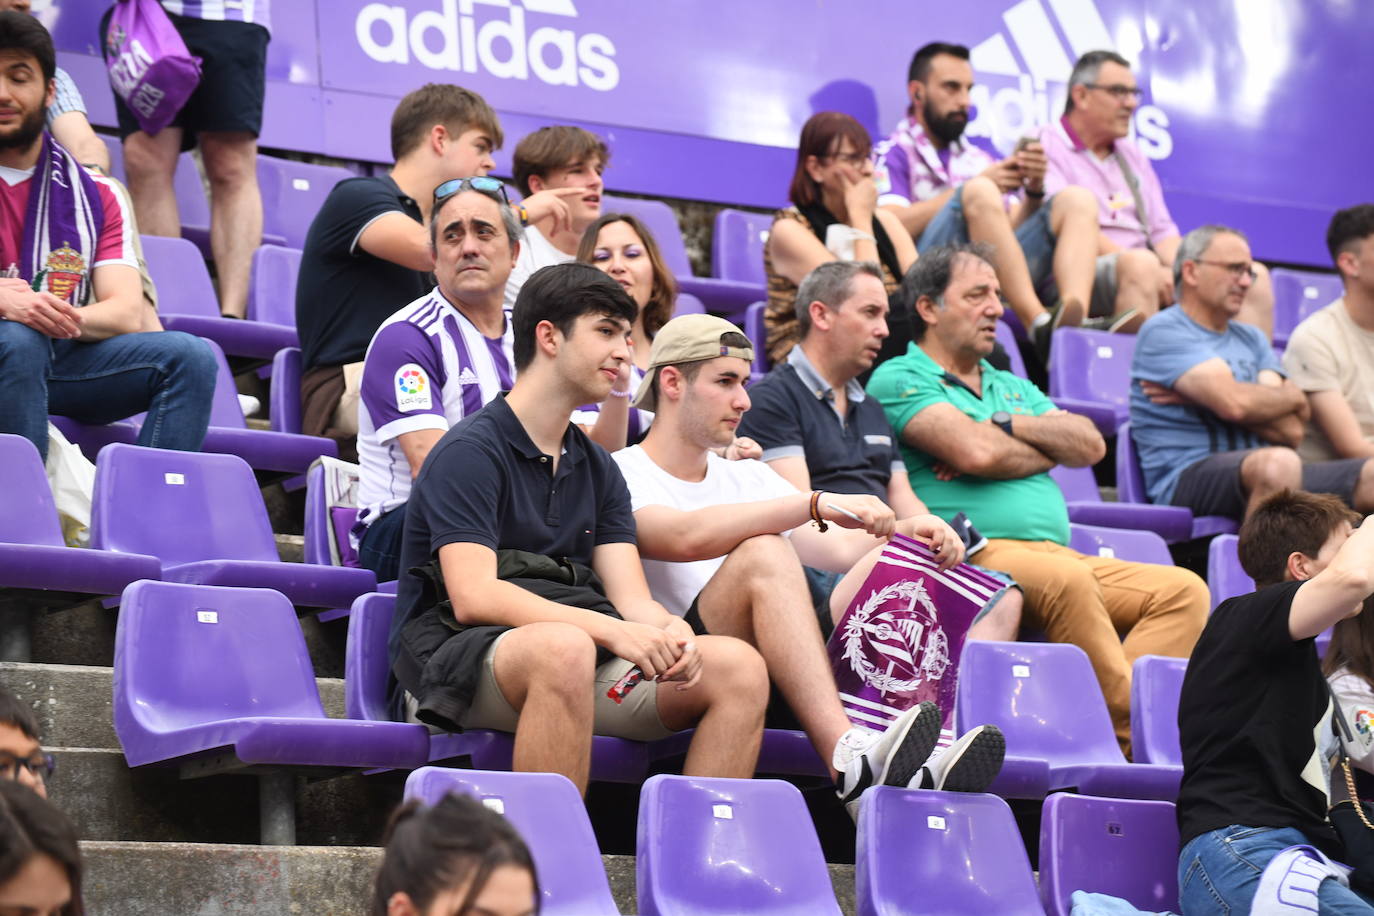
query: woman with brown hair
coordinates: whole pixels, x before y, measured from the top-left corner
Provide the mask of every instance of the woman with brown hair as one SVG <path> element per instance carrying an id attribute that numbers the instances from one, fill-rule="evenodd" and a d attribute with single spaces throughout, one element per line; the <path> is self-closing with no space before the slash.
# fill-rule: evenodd
<path id="1" fill-rule="evenodd" d="M 1350 727 L 1354 740 L 1345 745 L 1350 757 L 1358 794 L 1364 799 L 1374 799 L 1374 610 L 1370 599 L 1366 599 L 1364 611 L 1340 621 L 1332 628 L 1332 637 L 1322 663 L 1322 669 Z M 1341 768 L 1337 767 L 1332 774 L 1332 802 L 1345 799 L 1349 794 Z"/>
<path id="2" fill-rule="evenodd" d="M 768 302 L 764 320 L 768 329 L 767 352 L 772 363 L 781 362 L 799 338 L 795 309 L 796 292 L 803 278 L 820 264 L 835 260 L 871 261 L 880 265 L 889 297 L 896 292 L 905 273 L 917 259 L 916 246 L 895 215 L 877 207 L 878 190 L 873 178 L 872 141 L 866 129 L 848 114 L 823 111 L 811 117 L 802 128 L 789 197 L 794 206 L 777 212 L 763 253 L 768 282 Z"/>

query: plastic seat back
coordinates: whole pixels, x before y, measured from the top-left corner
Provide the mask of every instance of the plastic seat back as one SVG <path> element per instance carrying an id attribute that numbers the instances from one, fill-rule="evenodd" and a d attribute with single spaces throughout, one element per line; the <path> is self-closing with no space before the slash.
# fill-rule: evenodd
<path id="1" fill-rule="evenodd" d="M 1062 397 L 1106 403 L 1123 410 L 1129 408 L 1132 363 L 1136 336 L 1075 328 L 1062 328 L 1055 332 L 1050 356 L 1049 377 L 1051 399 Z"/>
<path id="2" fill-rule="evenodd" d="M 1341 277 L 1332 273 L 1321 273 L 1280 268 L 1275 268 L 1270 272 L 1274 299 L 1274 340 L 1277 345 L 1284 345 L 1298 324 L 1312 313 L 1342 297 L 1344 292 Z"/>
<path id="3" fill-rule="evenodd" d="M 174 193 L 177 203 L 179 220 L 182 227 L 195 229 L 208 236 L 210 221 L 210 205 L 203 179 L 190 152 L 186 152 L 179 155 L 173 178 Z"/>
<path id="4" fill-rule="evenodd" d="M 1031 867 L 1014 817 L 1006 802 L 994 795 L 920 791 L 878 786 L 864 794 L 859 820 L 855 872 L 856 912 L 860 916 L 945 916 L 962 916 L 969 913 L 1040 914 L 1042 909 Z"/>
<path id="5" fill-rule="evenodd" d="M 679 293 L 674 304 L 673 317 L 686 314 L 702 314 L 706 312 L 705 306 L 698 297 L 689 293 Z"/>
<path id="6" fill-rule="evenodd" d="M 1040 846 L 1040 885 L 1046 912 L 1052 916 L 1069 916 L 1072 891 L 1083 890 L 1122 898 L 1145 912 L 1174 912 L 1178 910 L 1177 870 L 1179 837 L 1174 806 L 1171 802 L 1119 799 L 1056 792 L 1043 803 Z"/>
<path id="7" fill-rule="evenodd" d="M 140 753 L 140 737 L 238 717 L 286 717 L 325 718 L 310 659 L 294 609 L 286 598 L 273 590 L 202 586 L 141 580 L 125 589 L 117 624 L 113 684 L 115 728 L 132 764 L 147 758 Z"/>
<path id="8" fill-rule="evenodd" d="M 574 785 L 562 775 L 548 773 L 504 772 L 423 767 L 412 772 L 406 781 L 405 796 L 434 804 L 453 791 L 473 796 L 490 808 L 504 815 L 520 833 L 531 850 L 539 878 L 542 899 L 541 913 L 574 916 L 614 916 L 619 913 L 611 894 L 597 844 L 583 801 Z"/>
<path id="9" fill-rule="evenodd" d="M 1047 472 L 1060 488 L 1066 502 L 1101 502 L 1101 493 L 1096 482 L 1092 469 L 1085 467 L 1073 468 L 1062 465 L 1057 465 Z"/>
<path id="10" fill-rule="evenodd" d="M 266 507 L 251 467 L 235 455 L 172 451 L 116 443 L 103 448 L 97 458 L 92 513 L 92 546 L 102 549 L 157 556 L 165 566 L 204 560 L 240 560 L 280 562 Z"/>
<path id="11" fill-rule="evenodd" d="M 1121 764 L 1125 761 L 1114 733 L 1108 710 L 1086 652 L 1071 644 L 973 641 L 966 642 L 961 660 L 956 705 L 958 727 L 962 730 L 983 723 L 996 724 L 1005 734 L 1007 755 L 1047 759 L 1052 766 L 1099 763 Z"/>
<path id="12" fill-rule="evenodd" d="M 242 406 L 238 399 L 237 387 L 225 353 L 219 344 L 207 338 L 201 338 L 211 349 L 217 361 L 216 385 L 213 395 L 209 425 L 213 427 L 236 429 L 247 429 Z"/>
<path id="13" fill-rule="evenodd" d="M 300 384 L 302 373 L 302 351 L 298 348 L 283 348 L 274 356 L 271 373 L 271 385 L 269 409 L 271 428 L 275 431 L 299 434 L 302 430 L 302 412 L 300 396 Z"/>
<path id="14" fill-rule="evenodd" d="M 1133 759 L 1139 763 L 1160 764 L 1180 766 L 1182 762 L 1177 715 L 1183 681 L 1188 659 L 1152 655 L 1138 657 L 1133 666 L 1131 705 L 1131 722 Z"/>
<path id="15" fill-rule="evenodd" d="M 766 286 L 767 278 L 764 269 L 764 250 L 773 222 L 773 216 L 726 208 L 719 211 L 715 219 L 713 237 L 713 271 L 717 278 Z"/>
<path id="16" fill-rule="evenodd" d="M 753 343 L 754 357 L 751 371 L 756 375 L 763 375 L 769 371 L 769 362 L 767 354 L 767 331 L 765 321 L 766 302 L 756 302 L 749 306 L 746 313 L 744 328 L 745 336 Z"/>
<path id="17" fill-rule="evenodd" d="M 1128 421 L 1119 427 L 1116 445 L 1116 479 L 1118 490 L 1118 497 L 1121 502 L 1148 503 L 1143 475 L 1135 450 L 1131 432 L 1131 425 Z"/>
<path id="18" fill-rule="evenodd" d="M 390 671 L 388 659 L 388 636 L 395 609 L 396 595 L 372 593 L 358 597 L 352 604 L 349 618 L 345 659 L 345 707 L 348 718 L 376 721 L 390 721 L 387 705 L 387 688 Z"/>
<path id="19" fill-rule="evenodd" d="M 676 216 L 671 207 L 662 201 L 604 195 L 602 199 L 602 213 L 621 213 L 634 215 L 646 226 L 656 242 L 666 265 L 673 274 L 680 278 L 693 276 L 685 245 Z"/>
<path id="20" fill-rule="evenodd" d="M 110 162 L 110 174 L 127 185 L 122 143 L 118 137 L 107 135 L 97 135 L 107 148 Z"/>
<path id="21" fill-rule="evenodd" d="M 809 916 L 840 913 L 812 821 L 799 791 L 789 783 L 768 779 L 738 780 L 659 774 L 645 781 L 641 794 L 637 836 L 637 884 L 639 911 L 643 916 L 673 916 L 677 914 L 792 914 Z"/>
<path id="22" fill-rule="evenodd" d="M 157 287 L 159 297 L 158 312 L 173 315 L 187 315 L 220 318 L 220 311 L 218 301 L 205 261 L 196 245 L 185 239 L 143 235 L 141 241 L 149 272 Z"/>
<path id="23" fill-rule="evenodd" d="M 1077 524 L 1071 524 L 1070 547 L 1082 553 L 1094 556 L 1110 557 L 1128 561 L 1173 566 L 1173 561 L 1166 542 L 1157 534 L 1151 531 L 1101 527 Z"/>
<path id="24" fill-rule="evenodd" d="M 0 468 L 7 483 L 0 494 L 0 543 L 23 544 L 58 547 L 65 546 L 58 515 L 41 456 L 32 442 L 20 435 L 0 433 Z"/>
<path id="25" fill-rule="evenodd" d="M 265 244 L 254 251 L 247 309 L 249 319 L 292 327 L 296 326 L 295 302 L 297 281 L 302 255 L 302 250 Z"/>
<path id="26" fill-rule="evenodd" d="M 353 172 L 341 167 L 314 164 L 261 155 L 257 156 L 257 175 L 263 201 L 264 233 L 281 236 L 289 248 L 303 248 L 308 230 L 326 198 L 338 182 L 355 176 Z M 294 327 L 294 320 L 288 323 Z"/>
<path id="27" fill-rule="evenodd" d="M 1254 581 L 1243 569 L 1238 558 L 1238 536 L 1234 534 L 1223 534 L 1215 537 L 1209 544 L 1208 551 L 1207 581 L 1210 592 L 1213 610 L 1228 598 L 1251 593 L 1256 590 Z"/>
<path id="28" fill-rule="evenodd" d="M 1013 330 L 1008 324 L 999 320 L 996 324 L 996 340 L 1003 348 L 1007 354 L 1012 372 L 1019 377 L 1026 378 L 1027 374 L 1025 364 Z"/>

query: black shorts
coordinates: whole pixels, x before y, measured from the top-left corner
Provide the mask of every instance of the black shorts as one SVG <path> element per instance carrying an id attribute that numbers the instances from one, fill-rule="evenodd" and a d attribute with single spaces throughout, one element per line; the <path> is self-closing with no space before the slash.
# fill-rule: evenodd
<path id="1" fill-rule="evenodd" d="M 171 124 L 183 130 L 182 150 L 195 146 L 196 135 L 202 132 L 247 132 L 256 137 L 260 134 L 265 90 L 265 66 L 270 33 L 263 25 L 227 20 L 203 20 L 168 13 L 169 18 L 185 42 L 191 54 L 202 59 L 201 81 Z M 124 138 L 141 129 L 135 117 L 116 94 L 115 100 L 120 136 Z M 102 45 L 111 12 L 107 11 L 100 25 Z"/>
<path id="2" fill-rule="evenodd" d="M 1187 507 L 1196 515 L 1218 515 L 1238 520 L 1243 519 L 1248 501 L 1241 479 L 1241 464 L 1255 449 L 1216 453 L 1194 463 L 1181 473 L 1171 501 L 1173 505 Z M 1304 462 L 1302 472 L 1302 488 L 1308 492 L 1334 494 L 1348 505 L 1352 505 L 1354 491 L 1366 459 L 1354 458 L 1320 462 Z"/>

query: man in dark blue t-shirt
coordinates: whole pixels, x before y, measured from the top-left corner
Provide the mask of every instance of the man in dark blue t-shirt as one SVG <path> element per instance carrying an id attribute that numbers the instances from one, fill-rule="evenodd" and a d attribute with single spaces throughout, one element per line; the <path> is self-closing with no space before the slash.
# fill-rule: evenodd
<path id="1" fill-rule="evenodd" d="M 689 774 L 747 778 L 754 774 L 769 686 L 763 661 L 753 648 L 736 638 L 695 635 L 687 624 L 651 598 L 635 543 L 635 527 L 626 483 L 609 455 L 569 421 L 576 406 L 603 401 L 629 354 L 629 334 L 636 307 L 619 285 L 591 265 L 568 263 L 541 269 L 524 284 L 511 316 L 517 377 L 512 390 L 453 427 L 432 449 L 412 487 L 401 554 L 397 615 L 390 642 L 391 663 L 410 715 L 439 727 L 488 728 L 515 732 L 514 769 L 561 773 L 585 790 L 593 733 L 648 741 L 696 727 L 683 771 Z M 624 679 L 638 669 L 644 680 L 625 693 Z"/>
<path id="2" fill-rule="evenodd" d="M 1181 849 L 1178 866 L 1180 901 L 1184 915 L 1251 911 L 1265 866 L 1280 852 L 1293 845 L 1312 845 L 1334 857 L 1341 853 L 1327 814 L 1329 798 L 1327 745 L 1332 737 L 1330 697 L 1315 646 L 1315 636 L 1342 619 L 1360 613 L 1362 601 L 1374 591 L 1374 524 L 1353 528 L 1361 519 L 1334 496 L 1282 490 L 1259 505 L 1240 531 L 1239 558 L 1259 591 L 1225 601 L 1212 614 L 1190 658 L 1181 693 L 1178 717 L 1184 772 L 1177 804 Z M 1321 913 L 1370 913 L 1370 902 L 1333 878 L 1320 881 L 1318 894 Z"/>

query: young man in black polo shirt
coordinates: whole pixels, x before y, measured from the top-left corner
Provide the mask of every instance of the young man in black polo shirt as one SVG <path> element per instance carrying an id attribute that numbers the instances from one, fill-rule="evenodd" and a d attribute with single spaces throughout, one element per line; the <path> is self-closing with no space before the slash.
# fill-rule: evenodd
<path id="1" fill-rule="evenodd" d="M 1178 717 L 1184 772 L 1177 805 L 1181 851 L 1177 870 L 1183 914 L 1249 913 L 1264 867 L 1278 853 L 1291 845 L 1310 844 L 1336 858 L 1342 853 L 1327 817 L 1329 795 L 1327 745 L 1332 734 L 1330 697 L 1313 638 L 1341 619 L 1360 613 L 1362 601 L 1374 591 L 1374 525 L 1364 523 L 1335 496 L 1283 491 L 1260 504 L 1240 531 L 1239 557 L 1259 591 L 1227 600 L 1214 611 L 1197 642 L 1183 684 Z M 1321 881 L 1318 894 L 1321 913 L 1370 913 L 1370 901 L 1333 879 Z"/>
<path id="2" fill-rule="evenodd" d="M 635 529 L 626 483 L 607 453 L 569 422 L 575 407 L 604 399 L 629 353 L 629 334 L 636 307 L 619 285 L 591 265 L 569 263 L 540 269 L 523 287 L 512 314 L 517 378 L 511 391 L 457 424 L 434 446 L 415 481 L 408 504 L 391 662 L 411 714 L 432 725 L 515 731 L 514 769 L 562 773 L 585 790 L 592 733 L 649 741 L 696 726 L 684 773 L 737 777 L 753 776 L 769 685 L 762 659 L 746 642 L 726 637 L 699 636 L 650 597 L 635 544 Z M 607 694 L 635 667 L 645 679 L 618 700 Z"/>
<path id="3" fill-rule="evenodd" d="M 901 520 L 930 512 L 913 490 L 881 404 L 867 397 L 858 379 L 871 368 L 888 335 L 889 304 L 879 269 L 869 262 L 832 261 L 815 268 L 798 288 L 797 313 L 802 338 L 782 363 L 748 391 L 752 405 L 740 420 L 739 435 L 753 438 L 763 450 L 762 461 L 801 491 L 869 495 L 885 502 Z M 977 619 L 967 638 L 991 640 L 1016 640 L 1022 603 L 1021 593 L 1005 574 L 984 570 L 1009 585 Z M 807 568 L 814 593 L 830 593 L 841 578 L 838 574 Z M 847 592 L 833 603 L 835 620 L 842 614 L 849 597 Z"/>

